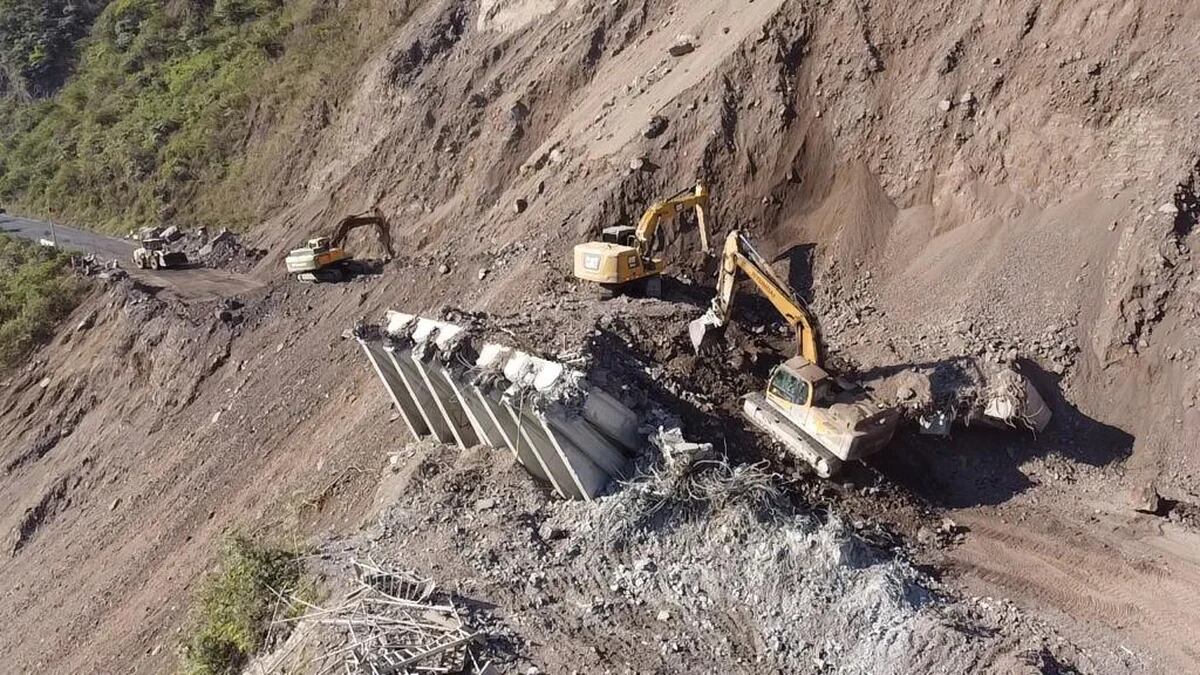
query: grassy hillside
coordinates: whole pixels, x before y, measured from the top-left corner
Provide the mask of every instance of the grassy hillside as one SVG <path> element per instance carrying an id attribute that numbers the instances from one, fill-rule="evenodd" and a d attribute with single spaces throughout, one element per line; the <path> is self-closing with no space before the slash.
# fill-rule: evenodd
<path id="1" fill-rule="evenodd" d="M 74 307 L 79 295 L 79 284 L 65 270 L 67 257 L 57 250 L 44 248 L 0 234 L 0 371 L 14 364 L 34 346 L 49 339 L 57 323 L 67 316 Z"/>
<path id="2" fill-rule="evenodd" d="M 63 218 L 112 231 L 159 223 L 178 222 L 188 225 L 246 226 L 255 218 L 243 200 L 230 199 L 226 187 L 239 181 L 239 162 L 252 132 L 247 112 L 254 108 L 256 124 L 268 128 L 274 116 L 310 94 L 324 75 L 346 63 L 352 52 L 339 39 L 360 4 L 352 0 L 341 9 L 320 0 L 113 0 L 103 9 L 80 44 L 80 59 L 74 74 L 57 94 L 45 100 L 24 101 L 10 95 L 0 106 L 0 202 L 31 213 Z"/>
<path id="3" fill-rule="evenodd" d="M 0 95 L 15 98 L 33 98 L 46 96 L 56 91 L 69 74 L 76 54 L 77 42 L 86 35 L 93 20 L 108 0 L 0 0 Z"/>

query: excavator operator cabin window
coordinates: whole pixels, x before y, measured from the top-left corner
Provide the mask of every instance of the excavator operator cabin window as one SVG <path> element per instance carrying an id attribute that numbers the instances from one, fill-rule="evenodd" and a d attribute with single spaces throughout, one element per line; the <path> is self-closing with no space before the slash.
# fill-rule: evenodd
<path id="1" fill-rule="evenodd" d="M 806 382 L 783 370 L 779 370 L 772 379 L 770 385 L 771 393 L 791 403 L 798 405 L 804 405 L 808 403 L 809 395 L 809 384 Z"/>

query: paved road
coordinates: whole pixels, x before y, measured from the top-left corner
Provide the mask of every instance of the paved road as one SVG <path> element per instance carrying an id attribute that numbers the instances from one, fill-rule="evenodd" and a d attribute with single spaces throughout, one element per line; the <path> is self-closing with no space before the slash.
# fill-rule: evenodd
<path id="1" fill-rule="evenodd" d="M 95 254 L 106 259 L 128 260 L 136 245 L 125 240 L 55 224 L 53 231 L 61 248 Z M 6 234 L 35 241 L 42 239 L 53 240 L 50 223 L 8 215 L 0 215 L 0 233 Z"/>
<path id="2" fill-rule="evenodd" d="M 56 236 L 60 248 L 94 254 L 102 259 L 119 261 L 125 269 L 144 283 L 168 290 L 183 301 L 203 301 L 243 295 L 263 287 L 263 283 L 249 276 L 223 270 L 200 267 L 159 271 L 142 270 L 132 267 L 131 255 L 137 244 L 126 240 L 55 224 L 52 234 L 49 222 L 0 214 L 0 233 L 35 241 L 42 239 L 52 240 Z"/>

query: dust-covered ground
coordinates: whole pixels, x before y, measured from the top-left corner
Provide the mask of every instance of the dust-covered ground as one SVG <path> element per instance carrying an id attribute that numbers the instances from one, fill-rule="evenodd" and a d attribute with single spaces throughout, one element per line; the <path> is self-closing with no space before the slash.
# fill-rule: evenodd
<path id="1" fill-rule="evenodd" d="M 473 627 L 488 636 L 473 654 L 507 671 L 559 673 L 644 672 L 1041 672 L 1058 667 L 1100 672 L 1128 667 L 1127 657 L 1118 651 L 1085 653 L 1051 628 L 1001 599 L 963 598 L 885 547 L 886 537 L 864 522 L 849 523 L 837 514 L 791 502 L 781 477 L 757 467 L 734 468 L 682 456 L 655 465 L 616 494 L 596 504 L 562 504 L 543 490 L 529 490 L 528 478 L 499 450 L 461 452 L 425 441 L 400 448 L 377 494 L 382 507 L 362 534 L 321 546 L 322 569 L 334 584 L 351 578 L 351 561 L 374 561 L 439 581 L 472 616 Z M 303 640 L 291 640 L 257 665 L 269 671 L 313 671 L 332 665 L 338 630 L 303 628 Z"/>
<path id="2" fill-rule="evenodd" d="M 367 525 L 387 528 L 370 546 L 494 606 L 495 634 L 514 636 L 505 663 L 596 670 L 753 670 L 757 660 L 785 669 L 939 671 L 1077 668 L 1107 672 L 1183 672 L 1195 667 L 1200 565 L 1196 320 L 1200 298 L 1194 267 L 1197 168 L 1196 3 L 1104 0 L 1017 3 L 500 1 L 363 2 L 346 8 L 362 35 L 379 43 L 347 94 L 320 103 L 290 148 L 248 146 L 276 168 L 259 176 L 261 207 L 276 214 L 244 238 L 272 255 L 233 266 L 255 282 L 238 285 L 236 306 L 205 293 L 163 292 L 136 279 L 97 289 L 58 338 L 21 369 L 0 377 L 0 448 L 6 558 L 0 561 L 0 648 L 18 671 L 157 672 L 171 667 L 189 596 L 224 532 L 234 527 L 300 541 L 339 541 Z M 436 466 L 441 476 L 389 492 L 388 454 L 410 446 L 369 369 L 343 331 L 390 308 L 432 315 L 456 308 L 544 355 L 588 353 L 597 384 L 672 408 L 690 438 L 710 442 L 740 464 L 768 457 L 783 479 L 789 510 L 774 520 L 755 519 L 740 506 L 672 510 L 659 522 L 619 521 L 633 489 L 592 506 L 555 502 L 501 458 L 422 447 L 406 463 Z M 732 411 L 787 349 L 771 311 L 746 291 L 724 353 L 701 359 L 689 353 L 685 323 L 703 312 L 713 285 L 692 227 L 669 226 L 663 250 L 672 260 L 665 300 L 623 298 L 604 304 L 570 275 L 570 247 L 700 178 L 713 191 L 714 238 L 745 230 L 819 313 L 833 364 L 862 377 L 918 368 L 938 377 L 964 358 L 1018 363 L 1046 394 L 1056 418 L 1044 435 L 958 430 L 950 443 L 906 433 L 885 453 L 836 482 L 814 481 L 748 431 Z M 282 255 L 301 240 L 377 203 L 391 218 L 399 257 L 349 284 L 302 286 L 284 277 Z M 1163 497 L 1153 515 L 1130 510 L 1126 494 L 1152 484 Z M 767 610 L 790 608 L 823 630 L 808 638 Z M 747 599 L 706 611 L 689 585 L 717 598 L 733 587 Z M 346 243 L 361 258 L 383 257 L 364 233 Z M 556 522 L 568 536 L 543 545 L 530 532 Z M 643 133 L 653 114 L 669 123 L 654 139 Z M 623 589 L 643 578 L 643 606 Z M 549 565 L 544 590 L 528 578 Z M 695 49 L 672 57 L 681 34 Z"/>

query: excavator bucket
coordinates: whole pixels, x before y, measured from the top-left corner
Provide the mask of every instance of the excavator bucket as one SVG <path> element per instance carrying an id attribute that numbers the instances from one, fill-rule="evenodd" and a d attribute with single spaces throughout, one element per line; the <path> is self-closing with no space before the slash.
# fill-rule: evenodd
<path id="1" fill-rule="evenodd" d="M 689 323 L 689 335 L 694 349 L 697 354 L 712 350 L 721 340 L 724 334 L 724 326 L 711 308 L 701 317 Z"/>

